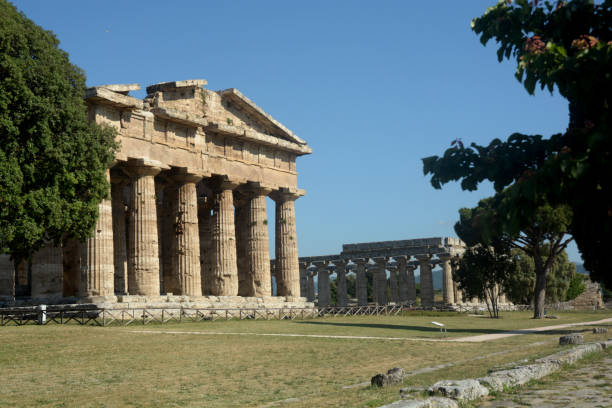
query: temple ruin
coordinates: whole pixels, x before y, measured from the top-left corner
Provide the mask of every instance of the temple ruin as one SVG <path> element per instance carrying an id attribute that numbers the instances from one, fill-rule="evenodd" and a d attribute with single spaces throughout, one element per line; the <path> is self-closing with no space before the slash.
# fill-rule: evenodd
<path id="1" fill-rule="evenodd" d="M 477 299 L 463 299 L 462 293 L 453 280 L 453 258 L 457 259 L 465 252 L 466 244 L 458 238 L 443 237 L 350 244 L 344 244 L 341 253 L 337 254 L 299 258 L 302 295 L 310 301 L 315 301 L 315 276 L 317 277 L 318 307 L 331 306 L 330 275 L 336 273 L 337 299 L 336 306 L 343 307 L 348 306 L 346 273 L 356 273 L 356 284 L 357 306 L 368 306 L 367 278 L 366 274 L 372 274 L 372 292 L 373 304 L 386 305 L 390 303 L 416 305 L 417 297 L 414 271 L 419 267 L 420 277 L 421 307 L 430 308 L 435 305 L 432 269 L 437 265 L 441 265 L 443 272 L 443 305 L 453 305 L 468 302 L 478 303 Z"/>
<path id="2" fill-rule="evenodd" d="M 267 302 L 302 306 L 307 303 L 300 296 L 300 288 L 294 201 L 305 193 L 297 187 L 296 157 L 312 153 L 307 144 L 236 89 L 213 91 L 205 89 L 206 80 L 189 80 L 154 84 L 146 88 L 147 96 L 141 100 L 128 94 L 141 88 L 137 84 L 100 86 L 87 89 L 86 98 L 90 120 L 117 129 L 120 146 L 115 162 L 108 172 L 112 195 L 99 204 L 99 217 L 92 237 L 85 242 L 67 241 L 60 247 L 46 246 L 34 255 L 29 263 L 22 263 L 15 268 L 7 255 L 0 256 L 0 297 L 6 304 L 18 300 L 24 303 L 62 303 L 75 302 L 103 304 L 145 302 L 166 302 L 170 299 L 207 304 L 230 302 L 257 305 Z M 270 197 L 276 204 L 276 234 L 274 270 L 270 269 L 266 197 Z M 272 298 L 271 276 L 276 280 L 277 297 Z"/>

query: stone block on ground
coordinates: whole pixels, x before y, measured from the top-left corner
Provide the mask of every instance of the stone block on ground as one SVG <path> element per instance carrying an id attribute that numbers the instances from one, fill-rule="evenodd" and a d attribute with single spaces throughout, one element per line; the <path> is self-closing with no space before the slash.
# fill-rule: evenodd
<path id="1" fill-rule="evenodd" d="M 536 360 L 536 363 L 550 363 L 560 365 L 565 363 L 570 364 L 574 363 L 585 355 L 594 352 L 600 351 L 604 348 L 601 343 L 589 343 L 567 350 L 565 350 Z"/>
<path id="2" fill-rule="evenodd" d="M 604 334 L 608 332 L 608 329 L 603 327 L 595 327 L 597 328 L 593 328 L 593 333 L 596 334 Z"/>
<path id="3" fill-rule="evenodd" d="M 584 339 L 582 335 L 578 334 L 572 334 L 568 335 L 562 336 L 559 339 L 559 345 L 576 344 L 582 344 L 584 343 Z"/>
<path id="4" fill-rule="evenodd" d="M 371 378 L 371 384 L 378 387 L 383 387 L 396 384 L 400 384 L 402 382 L 405 375 L 405 371 L 401 368 L 395 367 L 388 370 L 386 374 L 378 374 Z"/>
<path id="5" fill-rule="evenodd" d="M 402 400 L 396 401 L 390 404 L 378 408 L 458 408 L 459 406 L 456 401 L 452 399 L 441 397 L 432 397 L 424 400 Z"/>
<path id="6" fill-rule="evenodd" d="M 447 380 L 439 381 L 429 388 L 429 392 L 433 394 L 438 393 L 445 397 L 449 397 L 454 399 L 463 400 L 463 399 L 470 400 L 476 399 L 488 395 L 489 393 L 488 389 L 482 385 L 477 380 L 471 379 L 465 380 Z"/>
<path id="7" fill-rule="evenodd" d="M 557 370 L 559 365 L 555 363 L 543 363 L 520 366 L 507 370 L 498 371 L 493 373 L 488 376 L 476 379 L 478 382 L 489 389 L 496 391 L 501 391 L 505 387 L 512 387 L 524 384 L 533 379 L 539 379 Z"/>

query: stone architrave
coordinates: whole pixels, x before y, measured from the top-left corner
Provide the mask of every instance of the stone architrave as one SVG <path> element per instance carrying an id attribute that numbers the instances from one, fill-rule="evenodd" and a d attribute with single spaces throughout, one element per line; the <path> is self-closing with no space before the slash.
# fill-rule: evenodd
<path id="1" fill-rule="evenodd" d="M 282 189 L 273 192 L 270 196 L 276 203 L 276 234 L 275 238 L 276 244 L 275 248 L 276 256 L 275 262 L 277 283 L 277 295 L 299 297 L 299 268 L 296 225 L 295 216 L 295 200 L 304 194 L 303 190 L 290 191 L 286 189 Z"/>
<path id="2" fill-rule="evenodd" d="M 160 274 L 157 215 L 155 183 L 154 177 L 165 167 L 159 162 L 146 159 L 131 159 L 124 168 L 131 178 L 129 212 L 130 216 L 129 229 L 128 274 L 128 292 L 133 295 L 160 296 Z"/>
<path id="3" fill-rule="evenodd" d="M 398 275 L 398 269 L 396 265 L 392 267 L 388 267 L 389 273 L 389 287 L 390 301 L 396 304 L 399 303 L 399 298 Z"/>
<path id="4" fill-rule="evenodd" d="M 173 267 L 172 269 L 178 283 L 176 294 L 191 296 L 201 296 L 202 294 L 198 216 L 196 183 L 202 179 L 202 175 L 194 174 L 185 169 L 174 168 L 169 176 L 175 181 L 175 194 L 172 194 L 171 217 L 173 229 L 171 250 Z"/>
<path id="5" fill-rule="evenodd" d="M 210 293 L 216 296 L 236 296 L 238 293 L 238 277 L 235 226 L 233 199 L 233 190 L 239 185 L 239 181 L 231 180 L 224 178 L 216 178 L 210 185 L 213 191 L 212 211 L 213 211 L 211 223 L 212 229 L 211 249 L 212 271 Z"/>
<path id="6" fill-rule="evenodd" d="M 397 269 L 399 292 L 399 302 L 403 304 L 408 301 L 408 280 L 406 268 L 407 264 L 407 259 L 403 256 L 394 257 L 397 261 Z"/>
<path id="7" fill-rule="evenodd" d="M 211 233 L 212 235 L 211 222 L 212 218 L 211 211 L 211 200 L 207 197 L 203 196 L 198 199 L 198 222 L 200 249 L 200 265 L 202 288 L 202 295 L 211 295 L 210 289 L 212 285 L 213 276 L 212 272 L 211 255 Z"/>
<path id="8" fill-rule="evenodd" d="M 367 260 L 363 259 L 354 259 L 353 262 L 357 265 L 356 270 L 356 291 L 358 303 L 358 306 L 367 306 L 368 304 L 367 282 L 366 269 L 366 264 Z"/>
<path id="9" fill-rule="evenodd" d="M 331 302 L 330 280 L 329 279 L 330 272 L 324 261 L 320 263 L 314 263 L 318 268 L 318 298 L 317 307 L 326 307 L 330 306 Z"/>
<path id="10" fill-rule="evenodd" d="M 308 294 L 308 272 L 306 268 L 307 268 L 308 264 L 305 262 L 300 262 L 299 264 L 300 280 L 300 296 L 303 297 L 308 297 L 307 292 Z"/>
<path id="11" fill-rule="evenodd" d="M 348 302 L 346 275 L 346 261 L 337 260 L 333 262 L 335 266 L 335 272 L 337 276 L 336 280 L 337 296 L 337 306 L 342 307 L 346 307 Z"/>
<path id="12" fill-rule="evenodd" d="M 0 255 L 0 300 L 6 300 L 13 301 L 15 294 L 15 271 L 14 264 L 11 259 L 9 255 Z"/>
<path id="13" fill-rule="evenodd" d="M 433 279 L 431 267 L 429 264 L 429 260 L 431 259 L 431 255 L 417 255 L 416 257 L 419 262 L 420 274 L 421 300 L 421 306 L 427 308 L 431 308 L 434 304 L 434 300 Z"/>
<path id="14" fill-rule="evenodd" d="M 114 296 L 114 275 L 115 271 L 114 260 L 114 252 L 112 212 L 112 203 L 111 199 L 103 199 L 98 206 L 99 214 L 94 230 L 93 235 L 81 244 L 81 265 L 80 296 L 84 298 L 103 297 L 109 297 Z M 110 179 L 110 175 L 107 170 L 107 179 Z"/>
<path id="15" fill-rule="evenodd" d="M 268 226 L 266 203 L 266 197 L 273 190 L 262 186 L 249 184 L 243 191 L 247 198 L 245 207 L 246 213 L 246 254 L 247 274 L 249 285 L 249 289 L 248 296 L 271 296 L 270 275 L 271 277 L 270 264 Z M 292 296 L 300 296 L 299 290 Z"/>
<path id="16" fill-rule="evenodd" d="M 455 304 L 454 288 L 453 281 L 451 261 L 451 256 L 446 254 L 439 254 L 438 257 L 442 262 L 443 276 L 443 286 L 442 291 L 444 304 L 449 305 Z"/>
<path id="17" fill-rule="evenodd" d="M 417 297 L 416 292 L 416 285 L 414 272 L 417 267 L 416 265 L 407 263 L 406 268 L 407 285 L 407 289 L 408 295 L 407 300 L 409 303 L 416 304 Z"/>
<path id="18" fill-rule="evenodd" d="M 129 183 L 125 177 L 114 177 L 111 174 L 111 189 L 112 211 L 114 264 L 114 286 L 115 294 L 124 295 L 128 294 L 128 270 L 127 249 L 126 226 L 125 220 L 126 216 L 126 206 L 123 200 L 125 186 Z"/>
<path id="19" fill-rule="evenodd" d="M 373 277 L 376 282 L 377 303 L 380 305 L 388 305 L 388 289 L 386 272 L 386 268 L 387 258 L 375 258 L 373 259 L 376 264 L 376 268 L 374 268 L 374 275 Z"/>
<path id="20" fill-rule="evenodd" d="M 62 248 L 47 244 L 35 253 L 32 258 L 31 275 L 31 298 L 47 301 L 56 301 L 62 297 L 63 281 L 63 269 Z"/>

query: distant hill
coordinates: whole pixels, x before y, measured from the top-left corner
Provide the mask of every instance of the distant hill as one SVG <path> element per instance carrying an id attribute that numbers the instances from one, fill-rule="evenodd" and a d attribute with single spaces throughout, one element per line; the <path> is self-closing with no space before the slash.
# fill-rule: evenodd
<path id="1" fill-rule="evenodd" d="M 443 282 L 443 271 L 440 269 L 436 269 L 438 270 L 433 270 L 433 278 L 434 290 L 442 290 Z M 415 276 L 415 281 L 416 283 L 420 283 L 420 275 L 416 275 L 418 276 Z"/>
<path id="2" fill-rule="evenodd" d="M 584 275 L 588 275 L 591 273 L 584 268 L 584 264 L 575 263 L 576 268 L 576 272 Z"/>

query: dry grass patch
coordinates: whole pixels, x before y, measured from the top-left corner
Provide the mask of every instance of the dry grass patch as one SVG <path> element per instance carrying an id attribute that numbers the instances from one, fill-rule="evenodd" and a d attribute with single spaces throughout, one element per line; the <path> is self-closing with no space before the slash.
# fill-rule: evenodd
<path id="1" fill-rule="evenodd" d="M 0 328 L 0 365 L 3 375 L 0 391 L 0 406 L 87 407 L 191 407 L 264 406 L 272 402 L 292 398 L 300 398 L 289 407 L 336 406 L 372 406 L 397 399 L 399 387 L 383 390 L 362 387 L 342 389 L 347 385 L 368 381 L 371 376 L 394 366 L 400 366 L 407 370 L 459 361 L 458 365 L 407 379 L 410 384 L 429 384 L 439 378 L 460 378 L 486 372 L 487 367 L 556 350 L 558 333 L 518 336 L 486 343 L 454 343 L 406 340 L 376 340 L 368 339 L 219 335 L 167 334 L 156 331 L 174 331 L 313 334 L 322 335 L 419 338 L 440 338 L 439 331 L 430 324 L 431 320 L 443 321 L 449 326 L 449 336 L 466 336 L 526 327 L 602 319 L 608 315 L 593 313 L 560 314 L 560 320 L 533 321 L 526 313 L 510 313 L 497 320 L 454 314 L 414 314 L 402 315 L 319 319 L 310 321 L 228 321 L 123 327 L 37 326 Z M 134 333 L 140 330 L 152 330 L 156 333 Z M 528 347 L 524 345 L 541 341 L 545 343 Z M 482 359 L 476 357 L 501 352 Z"/>

